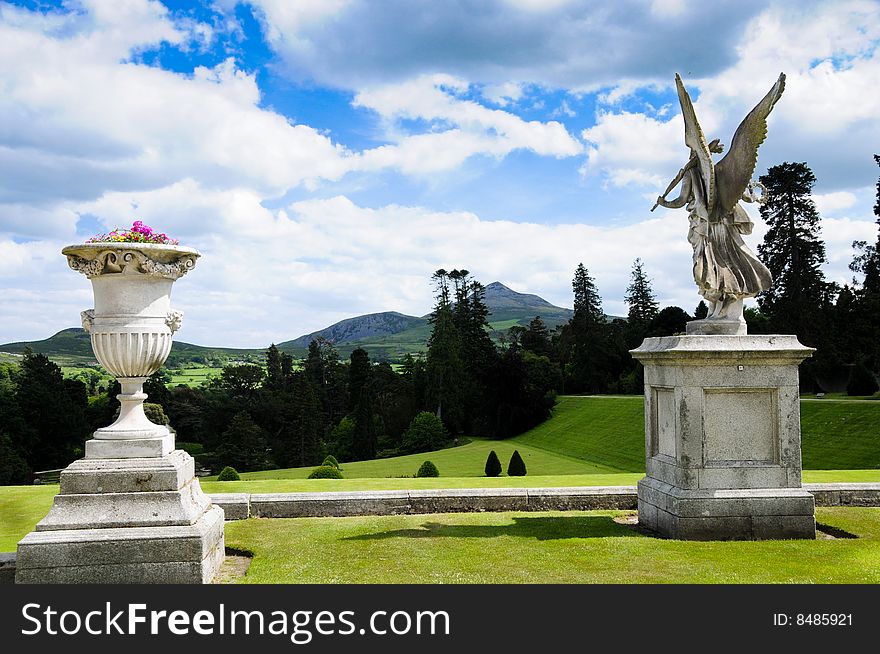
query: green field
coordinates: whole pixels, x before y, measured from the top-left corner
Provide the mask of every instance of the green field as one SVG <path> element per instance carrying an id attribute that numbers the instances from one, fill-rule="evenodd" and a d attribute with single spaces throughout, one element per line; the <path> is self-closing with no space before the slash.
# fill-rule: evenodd
<path id="1" fill-rule="evenodd" d="M 187 386 L 199 386 L 205 383 L 212 377 L 219 377 L 222 372 L 222 367 L 194 366 L 171 371 L 167 371 L 172 380 L 166 385 L 171 387 L 183 384 Z"/>
<path id="2" fill-rule="evenodd" d="M 802 541 L 702 542 L 664 540 L 643 535 L 632 527 L 613 521 L 628 512 L 619 511 L 408 515 L 343 518 L 254 519 L 226 524 L 226 545 L 255 554 L 244 583 L 748 583 L 880 583 L 880 508 L 819 508 L 817 520 L 859 536 L 855 539 Z"/>

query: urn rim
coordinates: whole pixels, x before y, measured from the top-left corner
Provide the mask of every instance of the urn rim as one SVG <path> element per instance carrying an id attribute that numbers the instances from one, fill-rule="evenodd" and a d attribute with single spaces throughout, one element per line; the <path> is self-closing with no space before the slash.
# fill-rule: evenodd
<path id="1" fill-rule="evenodd" d="M 73 244 L 64 247 L 61 252 L 64 255 L 76 255 L 88 259 L 94 257 L 98 252 L 110 249 L 125 250 L 140 250 L 146 253 L 159 254 L 177 254 L 183 256 L 201 257 L 201 253 L 197 249 L 187 246 L 167 244 L 128 242 L 105 241 L 99 242 Z"/>

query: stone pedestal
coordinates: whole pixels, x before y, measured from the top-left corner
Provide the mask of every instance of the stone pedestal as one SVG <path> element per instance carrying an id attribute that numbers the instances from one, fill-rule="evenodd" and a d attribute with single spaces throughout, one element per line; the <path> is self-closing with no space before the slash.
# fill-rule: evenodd
<path id="1" fill-rule="evenodd" d="M 16 583 L 209 583 L 224 559 L 223 510 L 211 504 L 194 475 L 194 460 L 183 451 L 177 450 L 159 457 L 101 459 L 87 458 L 76 461 L 61 473 L 61 488 L 48 515 L 18 544 Z"/>
<path id="2" fill-rule="evenodd" d="M 668 538 L 700 540 L 792 538 L 815 538 L 814 499 L 801 485 L 801 450 L 799 408 L 798 364 L 814 350 L 800 344 L 794 335 L 689 335 L 647 339 L 631 354 L 643 363 L 645 383 L 646 475 L 638 484 L 639 523 Z"/>

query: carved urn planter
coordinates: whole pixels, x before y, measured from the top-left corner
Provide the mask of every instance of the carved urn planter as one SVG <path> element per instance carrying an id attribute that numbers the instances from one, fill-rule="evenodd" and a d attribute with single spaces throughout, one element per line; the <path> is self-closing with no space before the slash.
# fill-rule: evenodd
<path id="1" fill-rule="evenodd" d="M 143 403 L 147 396 L 143 392 L 143 382 L 165 362 L 171 350 L 173 334 L 181 326 L 182 312 L 171 309 L 170 298 L 173 282 L 193 268 L 200 254 L 196 249 L 175 245 L 116 242 L 99 242 L 68 246 L 62 250 L 71 268 L 86 275 L 92 283 L 95 307 L 81 313 L 83 327 L 90 333 L 92 348 L 100 364 L 117 378 L 122 388 L 121 394 L 117 396 L 121 404 L 119 418 L 111 425 L 97 430 L 86 446 L 86 458 L 124 458 L 165 455 L 173 451 L 173 439 L 166 426 L 153 424 L 144 414 Z"/>
<path id="2" fill-rule="evenodd" d="M 60 474 L 60 489 L 49 512 L 17 546 L 16 583 L 210 583 L 224 559 L 224 512 L 202 491 L 194 473 L 194 459 L 182 450 L 174 450 L 174 435 L 164 426 L 151 423 L 143 412 L 143 382 L 164 363 L 171 349 L 173 333 L 179 328 L 182 314 L 171 309 L 170 295 L 173 282 L 193 268 L 200 252 L 190 248 L 166 244 L 106 240 L 65 247 L 62 251 L 72 269 L 84 274 L 92 281 L 95 308 L 82 312 L 83 326 L 90 332 L 93 350 L 100 363 L 118 379 L 122 387 L 120 416 L 113 424 L 97 430 L 86 444 L 84 458 L 73 462 Z M 131 232 L 150 235 L 151 229 L 136 222 Z"/>

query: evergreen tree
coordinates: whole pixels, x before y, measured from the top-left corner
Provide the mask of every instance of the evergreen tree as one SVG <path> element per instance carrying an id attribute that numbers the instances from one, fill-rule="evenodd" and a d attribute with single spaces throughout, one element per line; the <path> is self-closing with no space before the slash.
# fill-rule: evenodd
<path id="1" fill-rule="evenodd" d="M 684 333 L 686 329 L 686 323 L 692 320 L 692 317 L 679 307 L 675 306 L 670 306 L 662 309 L 651 323 L 650 332 L 651 336 L 667 336 L 680 333 Z"/>
<path id="2" fill-rule="evenodd" d="M 509 463 L 507 471 L 508 476 L 526 476 L 527 472 L 525 463 L 518 451 L 519 450 L 514 450 Z"/>
<path id="3" fill-rule="evenodd" d="M 491 450 L 487 458 L 484 469 L 485 476 L 490 477 L 498 477 L 502 471 L 502 465 L 495 451 Z"/>
<path id="4" fill-rule="evenodd" d="M 702 299 L 695 308 L 694 317 L 695 320 L 700 320 L 705 319 L 708 315 L 708 307 Z"/>
<path id="5" fill-rule="evenodd" d="M 601 307 L 601 299 L 594 281 L 583 264 L 579 262 L 572 281 L 574 297 L 574 314 L 568 323 L 560 330 L 557 349 L 563 372 L 563 391 L 568 392 L 607 392 L 610 381 L 615 377 L 616 359 L 611 336 L 612 332 Z"/>
<path id="6" fill-rule="evenodd" d="M 16 380 L 16 400 L 21 417 L 28 429 L 27 442 L 21 444 L 31 468 L 38 470 L 65 467 L 79 454 L 88 433 L 84 412 L 88 402 L 86 388 L 81 382 L 63 379 L 61 369 L 44 355 L 25 349 Z"/>
<path id="7" fill-rule="evenodd" d="M 550 334 L 548 327 L 538 315 L 530 321 L 528 328 L 524 330 L 519 338 L 519 345 L 524 349 L 532 352 L 537 355 L 550 356 L 552 348 Z"/>
<path id="8" fill-rule="evenodd" d="M 854 279 L 854 289 L 845 289 L 839 294 L 835 310 L 837 323 L 835 333 L 842 335 L 838 342 L 846 360 L 851 363 L 858 362 L 874 372 L 880 372 L 880 230 L 875 245 L 870 245 L 865 241 L 854 241 L 853 248 L 857 252 L 849 267 L 853 272 L 862 276 L 861 280 Z M 877 217 L 877 223 L 880 228 L 880 181 L 878 179 L 876 201 L 873 211 Z M 875 162 L 880 166 L 880 156 L 874 155 Z"/>
<path id="9" fill-rule="evenodd" d="M 811 196 L 815 177 L 806 163 L 785 163 L 769 168 L 767 174 L 761 176 L 760 181 L 767 189 L 766 201 L 759 210 L 769 228 L 758 250 L 761 258 L 773 276 L 773 286 L 758 296 L 758 302 L 762 312 L 769 316 L 772 327 L 780 332 L 796 334 L 806 344 L 816 346 L 822 342 L 825 328 L 823 312 L 830 307 L 835 291 L 834 285 L 826 282 L 821 267 L 826 261 L 825 247 L 820 237 L 819 215 Z"/>
<path id="10" fill-rule="evenodd" d="M 574 320 L 583 322 L 587 325 L 603 324 L 605 320 L 601 305 L 601 300 L 593 278 L 589 274 L 583 263 L 578 263 L 572 282 L 572 287 L 574 295 Z"/>
<path id="11" fill-rule="evenodd" d="M 222 444 L 217 448 L 216 455 L 219 466 L 231 466 L 237 470 L 246 471 L 262 470 L 271 466 L 267 451 L 267 440 L 265 431 L 252 420 L 248 412 L 243 411 L 236 414 L 222 435 Z"/>
<path id="12" fill-rule="evenodd" d="M 354 428 L 352 448 L 352 455 L 359 460 L 366 460 L 374 458 L 376 454 L 378 437 L 376 433 L 374 417 L 374 401 L 371 380 L 371 366 L 369 356 L 366 351 L 361 348 L 356 348 L 352 353 L 350 358 L 351 362 L 349 370 L 349 395 L 350 409 L 354 419 Z"/>
<path id="13" fill-rule="evenodd" d="M 275 343 L 271 344 L 266 353 L 266 373 L 265 386 L 270 389 L 275 390 L 282 390 L 285 385 L 285 381 L 282 368 L 281 355 Z"/>
<path id="14" fill-rule="evenodd" d="M 426 405 L 455 433 L 460 429 L 463 419 L 461 401 L 461 384 L 463 372 L 460 349 L 460 341 L 452 304 L 449 285 L 449 272 L 440 268 L 432 277 L 436 286 L 436 305 L 429 319 L 432 329 L 427 345 L 426 378 Z"/>
<path id="15" fill-rule="evenodd" d="M 642 259 L 638 258 L 633 263 L 631 282 L 627 289 L 625 299 L 629 306 L 628 321 L 634 331 L 646 333 L 652 321 L 657 317 L 659 310 L 659 305 L 653 292 L 650 281 L 644 271 Z"/>

